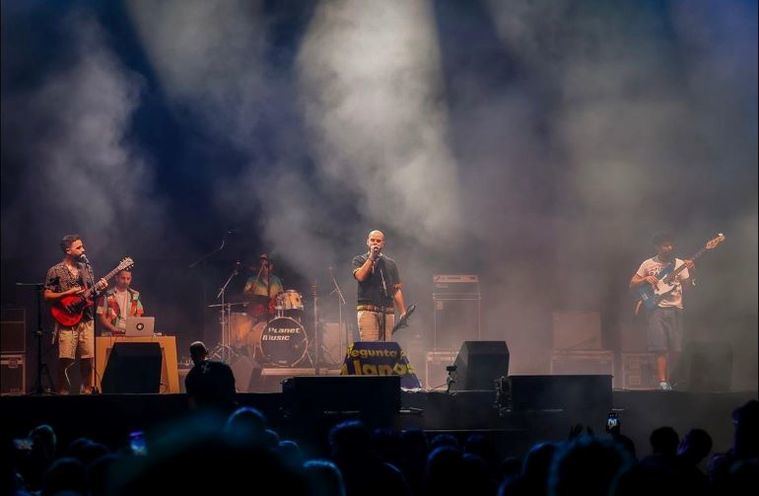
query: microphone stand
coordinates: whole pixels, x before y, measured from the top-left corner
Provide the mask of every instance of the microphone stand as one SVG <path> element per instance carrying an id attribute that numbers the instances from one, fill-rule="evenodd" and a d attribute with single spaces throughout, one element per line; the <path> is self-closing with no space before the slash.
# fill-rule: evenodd
<path id="1" fill-rule="evenodd" d="M 318 301 L 317 282 L 315 279 L 312 286 L 313 306 L 314 332 L 314 356 L 313 360 L 314 364 L 314 372 L 316 376 L 320 376 L 319 354 L 320 356 L 321 346 L 318 319 Z"/>
<path id="2" fill-rule="evenodd" d="M 100 298 L 101 294 L 96 287 L 95 274 L 94 270 L 87 257 L 83 254 L 79 262 L 86 268 L 89 273 L 91 286 L 94 288 L 92 298 L 93 296 L 92 318 L 93 316 L 93 345 L 94 343 L 91 371 L 90 373 L 92 382 L 91 387 L 91 394 L 99 394 L 97 367 L 96 369 L 97 359 L 97 337 L 96 326 L 97 314 L 96 310 L 97 306 L 97 300 Z"/>
<path id="3" fill-rule="evenodd" d="M 386 310 L 387 308 L 385 304 L 386 301 L 389 297 L 387 290 L 386 282 L 384 276 L 383 269 L 379 268 L 382 284 L 384 297 L 381 304 L 380 308 L 381 312 L 380 325 L 380 334 L 383 341 L 387 341 L 386 330 Z"/>
<path id="4" fill-rule="evenodd" d="M 51 393 L 54 389 L 54 385 L 50 371 L 47 365 L 42 359 L 43 355 L 42 350 L 42 339 L 44 332 L 42 322 L 42 314 L 43 310 L 42 301 L 42 293 L 44 290 L 44 283 L 23 283 L 17 282 L 15 286 L 26 287 L 33 287 L 36 291 L 37 315 L 37 328 L 35 332 L 37 353 L 36 382 L 31 394 L 41 395 L 47 393 Z M 45 371 L 50 387 L 47 391 L 43 386 L 42 379 L 43 371 Z"/>
<path id="5" fill-rule="evenodd" d="M 332 267 L 329 267 L 330 275 L 334 288 L 330 293 L 330 295 L 337 294 L 338 300 L 338 329 L 342 331 L 343 329 L 343 322 L 342 307 L 346 304 L 344 296 L 334 275 Z M 340 333 L 340 344 L 341 350 L 347 349 L 348 337 L 347 330 L 347 326 L 345 326 L 345 331 Z"/>
<path id="6" fill-rule="evenodd" d="M 231 362 L 231 346 L 230 348 L 231 339 L 229 326 L 231 318 L 231 305 L 225 303 L 225 294 L 227 287 L 235 276 L 237 276 L 239 272 L 239 262 L 237 262 L 234 269 L 218 292 L 216 298 L 217 300 L 221 299 L 220 310 L 221 340 L 221 345 L 222 349 L 221 354 L 222 361 L 228 364 Z"/>
<path id="7" fill-rule="evenodd" d="M 223 236 L 220 246 L 202 256 L 188 266 L 189 270 L 194 268 L 215 254 L 223 250 L 226 240 L 227 235 L 231 233 L 228 230 Z"/>
<path id="8" fill-rule="evenodd" d="M 205 263 L 209 258 L 223 250 L 225 246 L 227 236 L 232 233 L 228 229 L 223 236 L 220 245 L 211 251 L 203 255 L 198 259 L 191 263 L 187 268 L 189 269 L 193 269 Z M 207 278 L 208 280 L 207 270 L 205 270 L 199 274 L 201 284 L 202 300 L 201 305 L 205 306 L 208 301 L 208 289 Z M 205 340 L 206 333 L 206 315 L 204 310 L 201 320 L 202 324 L 202 335 Z"/>

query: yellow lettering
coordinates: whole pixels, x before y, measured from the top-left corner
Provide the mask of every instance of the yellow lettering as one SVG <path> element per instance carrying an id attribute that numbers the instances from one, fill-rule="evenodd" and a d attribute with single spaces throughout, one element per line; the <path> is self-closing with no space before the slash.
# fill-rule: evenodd
<path id="1" fill-rule="evenodd" d="M 378 375 L 393 375 L 393 369 L 394 368 L 389 365 L 380 365 L 378 368 Z"/>

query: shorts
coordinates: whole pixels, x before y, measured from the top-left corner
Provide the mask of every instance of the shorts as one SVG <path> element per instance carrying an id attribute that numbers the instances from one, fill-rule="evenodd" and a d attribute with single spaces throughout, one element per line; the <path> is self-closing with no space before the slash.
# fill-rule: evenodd
<path id="1" fill-rule="evenodd" d="M 360 337 L 361 341 L 380 341 L 380 333 L 381 313 L 367 310 L 362 310 L 357 312 L 357 317 Z M 385 315 L 385 341 L 391 340 L 390 334 L 394 325 L 395 316 L 389 313 Z"/>
<path id="2" fill-rule="evenodd" d="M 94 320 L 88 320 L 71 327 L 56 326 L 59 354 L 59 358 L 76 359 L 77 350 L 82 358 L 94 358 Z"/>
<path id="3" fill-rule="evenodd" d="M 666 308 L 658 307 L 648 313 L 647 338 L 648 350 L 654 352 L 678 352 L 682 351 L 683 332 L 682 317 L 682 309 L 672 307 Z"/>

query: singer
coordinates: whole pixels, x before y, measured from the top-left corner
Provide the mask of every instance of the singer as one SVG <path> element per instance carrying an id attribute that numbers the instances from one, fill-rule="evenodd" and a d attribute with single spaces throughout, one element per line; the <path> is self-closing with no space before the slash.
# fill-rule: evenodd
<path id="1" fill-rule="evenodd" d="M 94 324 L 93 306 L 89 306 L 84 309 L 83 319 L 77 324 L 70 327 L 63 326 L 56 322 L 54 332 L 54 339 L 58 344 L 59 359 L 58 368 L 58 394 L 68 394 L 69 388 L 65 370 L 75 362 L 77 351 L 80 356 L 80 370 L 83 383 L 82 390 L 85 394 L 91 394 L 93 390 Z M 60 246 L 64 254 L 63 260 L 49 269 L 46 276 L 43 297 L 51 305 L 64 296 L 83 293 L 86 288 L 95 285 L 93 272 L 85 255 L 84 243 L 78 234 L 68 234 L 61 239 Z M 108 286 L 107 280 L 100 279 L 95 286 L 100 291 Z"/>
<path id="2" fill-rule="evenodd" d="M 394 324 L 394 309 L 398 311 L 400 318 L 404 315 L 406 311 L 399 272 L 395 261 L 382 252 L 385 244 L 385 237 L 381 231 L 374 230 L 369 233 L 366 243 L 369 252 L 353 257 L 353 276 L 358 281 L 357 302 L 357 318 L 361 341 L 386 341 L 392 338 L 389 334 Z"/>

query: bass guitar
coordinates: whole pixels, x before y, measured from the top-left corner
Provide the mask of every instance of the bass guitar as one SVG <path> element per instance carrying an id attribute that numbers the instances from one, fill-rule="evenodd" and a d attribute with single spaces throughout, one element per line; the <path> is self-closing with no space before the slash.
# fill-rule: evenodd
<path id="1" fill-rule="evenodd" d="M 677 284 L 677 275 L 687 267 L 683 264 L 676 268 L 673 260 L 673 262 L 664 267 L 657 276 L 657 282 L 655 286 L 645 283 L 635 288 L 635 293 L 637 300 L 635 311 L 636 316 L 642 306 L 649 310 L 655 309 L 661 300 L 675 289 Z M 705 245 L 689 259 L 694 261 L 708 251 L 713 250 L 725 240 L 724 234 L 719 233 L 716 237 L 708 241 Z"/>
<path id="2" fill-rule="evenodd" d="M 391 332 L 390 336 L 394 335 L 396 331 L 408 325 L 408 320 L 411 315 L 415 310 L 416 306 L 415 304 L 412 304 L 407 308 L 405 313 L 394 326 Z"/>
<path id="3" fill-rule="evenodd" d="M 75 325 L 80 322 L 84 314 L 84 310 L 94 304 L 92 298 L 96 290 L 95 285 L 86 289 L 80 294 L 72 294 L 64 296 L 56 301 L 51 307 L 51 315 L 61 326 L 70 327 Z M 119 272 L 125 269 L 131 268 L 134 264 L 133 260 L 126 256 L 116 267 L 102 278 L 108 281 Z"/>

